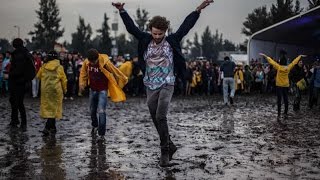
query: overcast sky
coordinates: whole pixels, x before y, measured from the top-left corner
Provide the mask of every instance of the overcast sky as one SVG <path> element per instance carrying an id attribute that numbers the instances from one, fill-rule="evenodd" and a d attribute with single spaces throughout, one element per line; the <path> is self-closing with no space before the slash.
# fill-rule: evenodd
<path id="1" fill-rule="evenodd" d="M 223 33 L 224 38 L 228 39 L 236 43 L 242 42 L 245 37 L 241 34 L 242 24 L 249 13 L 250 13 L 256 8 L 265 5 L 269 6 L 277 0 L 215 0 L 215 2 L 202 11 L 199 19 L 194 27 L 186 37 L 192 39 L 195 32 L 202 34 L 207 25 L 213 33 L 217 29 Z M 109 23 L 116 21 L 115 17 L 118 17 L 120 32 L 117 33 L 125 32 L 123 24 L 118 14 L 115 16 L 115 9 L 111 4 L 112 0 L 57 0 L 58 5 L 62 19 L 61 26 L 65 28 L 64 37 L 59 39 L 60 43 L 64 40 L 71 41 L 71 33 L 75 32 L 79 22 L 79 16 L 84 17 L 86 24 L 89 22 L 94 32 L 101 27 L 104 12 L 110 18 Z M 27 34 L 34 29 L 34 24 L 38 21 L 35 10 L 39 9 L 39 0 L 1 0 L 0 11 L 0 38 L 5 38 L 11 40 L 15 37 L 17 37 L 18 31 L 14 26 L 20 26 L 21 38 L 31 38 Z M 124 0 L 119 2 L 125 2 L 125 8 L 132 17 L 134 16 L 137 8 L 146 9 L 149 13 L 150 17 L 157 15 L 165 16 L 170 20 L 172 29 L 176 30 L 187 15 L 197 7 L 203 0 Z M 300 0 L 303 6 L 307 6 L 307 0 Z"/>

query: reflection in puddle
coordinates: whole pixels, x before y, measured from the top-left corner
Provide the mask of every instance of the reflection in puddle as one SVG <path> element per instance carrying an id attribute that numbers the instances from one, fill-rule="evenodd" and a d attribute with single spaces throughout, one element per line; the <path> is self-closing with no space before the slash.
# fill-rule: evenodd
<path id="1" fill-rule="evenodd" d="M 49 136 L 47 137 L 43 137 L 44 144 L 42 148 L 40 150 L 40 157 L 42 160 L 41 164 L 42 170 L 40 176 L 40 178 L 48 179 L 52 178 L 57 179 L 65 179 L 66 175 L 65 167 L 63 164 L 62 157 L 63 151 L 61 145 L 62 144 L 57 143 L 56 137 L 54 136 Z"/>

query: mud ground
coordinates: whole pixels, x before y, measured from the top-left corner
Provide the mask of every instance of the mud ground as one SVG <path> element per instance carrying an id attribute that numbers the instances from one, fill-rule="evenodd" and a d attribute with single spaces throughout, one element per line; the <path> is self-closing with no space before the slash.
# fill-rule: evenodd
<path id="1" fill-rule="evenodd" d="M 88 105 L 88 98 L 79 98 L 73 101 L 64 101 L 64 118 L 56 123 L 58 131 L 55 137 L 43 137 L 39 131 L 44 128 L 44 121 L 39 116 L 39 99 L 26 98 L 25 103 L 27 111 L 28 123 L 27 131 L 9 128 L 8 124 L 10 120 L 10 109 L 8 98 L 0 98 L 0 179 L 265 179 L 269 180 L 294 179 L 320 179 L 320 111 L 318 107 L 308 111 L 306 101 L 302 102 L 301 112 L 297 113 L 292 112 L 292 108 L 290 104 L 289 119 L 280 126 L 276 121 L 276 107 L 275 96 L 267 95 L 238 96 L 233 107 L 222 106 L 222 96 L 196 97 L 173 97 L 168 117 L 169 126 L 172 140 L 179 147 L 169 168 L 159 168 L 159 140 L 149 115 L 146 104 L 146 98 L 129 98 L 125 103 L 117 104 L 109 103 L 106 141 L 101 143 L 91 136 L 91 124 Z"/>

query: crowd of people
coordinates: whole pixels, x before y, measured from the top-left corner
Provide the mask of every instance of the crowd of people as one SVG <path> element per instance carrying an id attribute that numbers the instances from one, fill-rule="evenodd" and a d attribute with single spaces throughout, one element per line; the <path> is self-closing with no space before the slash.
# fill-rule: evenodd
<path id="1" fill-rule="evenodd" d="M 184 78 L 176 78 L 174 92 L 175 95 L 191 96 L 203 96 L 227 94 L 223 91 L 229 91 L 232 99 L 234 95 L 249 94 L 263 94 L 267 93 L 276 94 L 276 82 L 277 70 L 270 64 L 255 60 L 251 60 L 249 64 L 236 63 L 230 72 L 225 72 L 224 62 L 220 64 L 205 60 L 189 60 L 184 63 L 186 63 L 186 70 Z M 317 102 L 319 91 L 319 83 L 317 79 L 317 70 L 320 64 L 319 60 L 315 58 L 314 63 L 305 64 L 303 60 L 299 61 L 293 68 L 289 75 L 289 84 L 288 93 L 295 96 L 293 110 L 300 110 L 301 93 L 309 93 L 309 109 L 318 104 Z M 142 70 L 138 62 L 138 57 L 131 57 L 127 54 L 114 57 L 110 57 L 111 62 L 123 73 L 128 77 L 128 82 L 123 89 L 127 96 L 146 96 L 146 88 L 143 83 L 144 75 Z M 70 52 L 60 52 L 57 57 L 65 72 L 67 79 L 67 92 L 64 96 L 65 100 L 72 100 L 76 97 L 90 94 L 87 88 L 85 91 L 79 91 L 79 82 L 80 70 L 85 59 L 85 57 L 76 51 Z M 12 52 L 8 51 L 0 54 L 0 88 L 1 96 L 5 96 L 9 95 L 9 75 L 11 56 Z M 46 61 L 47 53 L 42 51 L 31 51 L 37 73 Z M 31 82 L 27 83 L 27 93 L 34 98 L 39 97 L 40 91 L 40 80 L 35 77 Z M 223 80 L 231 78 L 230 82 L 233 84 L 229 87 L 223 86 Z M 280 54 L 289 61 L 284 50 Z M 230 104 L 230 96 L 229 99 L 223 101 L 227 104 Z M 295 84 L 299 82 L 300 88 Z M 225 57 L 225 61 L 230 59 Z M 300 79 L 304 79 L 302 84 Z"/>
<path id="2" fill-rule="evenodd" d="M 222 74 L 220 69 L 222 64 L 215 63 L 205 60 L 188 60 L 186 63 L 186 73 L 183 79 L 177 79 L 175 86 L 175 94 L 188 96 L 197 95 L 207 95 L 222 94 L 223 90 L 222 85 Z M 271 93 L 275 93 L 275 85 L 276 71 L 272 65 L 255 61 L 251 61 L 250 64 L 235 64 L 235 69 L 232 75 L 235 82 L 235 90 L 237 94 Z M 120 55 L 110 59 L 116 67 L 117 67 L 129 78 L 129 82 L 125 87 L 126 96 L 141 96 L 145 95 L 145 88 L 143 84 L 143 74 L 138 64 L 138 58 L 127 55 Z M 73 52 L 65 52 L 59 53 L 58 59 L 63 66 L 68 80 L 68 92 L 65 96 L 65 99 L 73 100 L 76 96 L 82 96 L 78 89 L 78 82 L 80 71 L 85 57 L 74 50 Z M 1 85 L 0 87 L 2 96 L 8 95 L 8 83 L 11 52 L 0 53 L 1 77 Z M 302 67 L 299 70 L 304 72 L 303 75 L 309 82 L 313 73 L 313 69 L 317 66 L 318 61 L 312 64 L 304 64 L 302 60 L 297 66 Z M 37 72 L 44 63 L 45 63 L 46 53 L 41 51 L 31 51 Z M 34 98 L 37 98 L 39 94 L 39 81 L 36 77 L 29 85 L 30 86 L 28 94 Z M 296 78 L 293 73 L 289 75 L 291 83 L 295 82 Z M 293 86 L 291 86 L 290 91 L 292 94 L 293 90 Z"/>
<path id="3" fill-rule="evenodd" d="M 222 95 L 224 90 L 223 84 L 223 80 L 228 78 L 223 72 L 222 67 L 224 63 L 215 63 L 205 60 L 188 60 L 186 63 L 186 72 L 183 79 L 177 78 L 174 85 L 174 95 L 192 96 L 203 95 L 203 96 L 214 95 Z M 235 95 L 248 94 L 255 94 L 276 93 L 276 80 L 277 70 L 270 64 L 260 62 L 256 60 L 251 60 L 249 64 L 245 64 L 239 63 L 234 65 L 234 70 L 227 76 L 232 77 L 232 86 L 226 89 L 230 91 L 234 88 L 234 91 L 231 97 Z M 302 93 L 310 93 L 309 104 L 310 109 L 317 104 L 318 91 L 317 70 L 319 67 L 320 61 L 316 58 L 313 63 L 305 64 L 302 59 L 292 70 L 289 74 L 289 80 L 290 84 L 288 92 L 296 97 L 294 103 L 294 110 L 298 110 Z M 111 62 L 123 73 L 128 77 L 129 81 L 123 88 L 127 96 L 146 96 L 146 88 L 143 82 L 144 75 L 141 68 L 138 63 L 138 57 L 131 57 L 127 54 L 114 57 L 110 57 Z M 72 100 L 76 97 L 90 94 L 88 90 L 81 92 L 78 85 L 79 83 L 80 70 L 85 59 L 85 57 L 76 51 L 71 52 L 60 52 L 57 58 L 64 69 L 67 79 L 67 92 L 64 96 L 64 100 Z M 9 96 L 9 82 L 8 84 L 11 56 L 12 52 L 7 51 L 0 54 L 0 88 L 1 96 Z M 27 93 L 34 98 L 39 97 L 40 91 L 40 79 L 35 78 L 27 84 Z M 31 51 L 33 57 L 36 73 L 46 61 L 47 53 L 42 51 Z M 305 80 L 301 87 L 302 91 L 298 91 L 295 84 L 302 79 Z M 226 56 L 225 60 L 230 58 Z"/>

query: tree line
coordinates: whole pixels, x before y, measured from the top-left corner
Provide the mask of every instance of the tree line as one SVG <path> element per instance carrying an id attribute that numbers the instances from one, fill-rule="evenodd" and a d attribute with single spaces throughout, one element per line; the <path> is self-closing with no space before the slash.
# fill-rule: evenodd
<path id="1" fill-rule="evenodd" d="M 100 29 L 96 30 L 97 36 L 93 38 L 93 30 L 90 24 L 85 22 L 84 18 L 79 15 L 79 23 L 75 32 L 71 34 L 72 39 L 70 43 L 66 41 L 62 43 L 67 49 L 72 51 L 75 50 L 82 54 L 89 48 L 95 48 L 104 53 L 111 54 L 112 40 L 116 40 L 119 54 L 123 54 L 128 53 L 132 55 L 136 55 L 137 41 L 133 36 L 126 37 L 124 33 L 120 34 L 116 37 L 111 37 L 109 22 L 109 18 L 105 12 Z M 34 25 L 34 30 L 29 32 L 32 40 L 26 39 L 28 49 L 35 50 L 40 49 L 45 51 L 52 49 L 57 40 L 63 36 L 64 30 L 60 24 L 62 19 L 60 16 L 60 12 L 56 2 L 56 0 L 40 0 L 39 4 L 39 8 L 36 12 L 38 20 Z M 259 7 L 250 12 L 243 23 L 243 27 L 241 31 L 248 38 L 256 32 L 267 27 L 298 14 L 305 10 L 300 5 L 300 0 L 277 0 L 269 9 L 265 6 Z M 188 39 L 183 42 L 182 46 L 185 53 L 188 58 L 194 58 L 200 56 L 206 57 L 208 59 L 216 59 L 218 55 L 219 51 L 235 51 L 237 50 L 246 51 L 247 44 L 247 40 L 242 43 L 237 45 L 231 41 L 223 38 L 223 34 L 216 30 L 212 32 L 208 25 L 202 34 L 195 33 L 193 39 Z M 139 28 L 144 31 L 148 31 L 147 26 L 149 18 L 149 13 L 144 9 L 137 8 L 136 15 L 134 20 Z M 320 5 L 320 0 L 308 0 L 309 5 L 306 10 L 313 8 Z M 9 49 L 11 48 L 7 39 L 0 39 L 0 47 Z M 169 29 L 168 32 L 171 33 L 173 29 Z"/>

